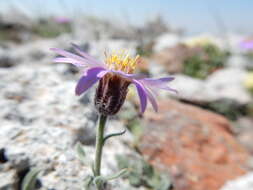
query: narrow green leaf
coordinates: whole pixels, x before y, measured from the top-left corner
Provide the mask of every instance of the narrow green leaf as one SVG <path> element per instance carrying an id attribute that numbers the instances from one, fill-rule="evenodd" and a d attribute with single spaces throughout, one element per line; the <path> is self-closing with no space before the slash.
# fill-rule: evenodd
<path id="1" fill-rule="evenodd" d="M 83 147 L 80 142 L 78 142 L 75 147 L 75 148 L 77 155 L 78 159 L 84 163 L 85 163 L 85 152 L 83 148 Z"/>
<path id="2" fill-rule="evenodd" d="M 123 169 L 117 173 L 111 176 L 106 177 L 105 179 L 108 181 L 119 178 L 120 177 L 126 174 L 129 170 L 130 169 L 127 168 Z"/>
<path id="3" fill-rule="evenodd" d="M 22 185 L 22 190 L 34 190 L 35 188 L 36 183 L 36 179 L 38 175 L 40 172 L 40 170 L 36 169 L 32 169 L 25 177 L 23 180 Z"/>
<path id="4" fill-rule="evenodd" d="M 95 172 L 94 163 L 92 163 L 91 166 L 92 171 L 95 176 Z"/>
<path id="5" fill-rule="evenodd" d="M 84 180 L 83 190 L 89 190 L 91 186 L 93 181 L 93 177 L 91 176 L 87 176 Z"/>
<path id="6" fill-rule="evenodd" d="M 117 136 L 123 135 L 126 131 L 126 128 L 125 130 L 121 132 L 115 133 L 110 134 L 104 137 L 103 143 L 107 142 L 105 141 L 112 137 Z"/>

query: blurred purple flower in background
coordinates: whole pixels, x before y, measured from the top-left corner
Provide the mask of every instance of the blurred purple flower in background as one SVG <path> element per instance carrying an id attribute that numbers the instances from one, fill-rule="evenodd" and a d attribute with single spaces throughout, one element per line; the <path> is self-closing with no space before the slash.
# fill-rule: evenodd
<path id="1" fill-rule="evenodd" d="M 243 49 L 248 50 L 253 50 L 253 39 L 249 39 L 251 40 L 245 40 L 240 43 L 240 47 Z"/>
<path id="2" fill-rule="evenodd" d="M 140 100 L 142 113 L 145 111 L 147 104 L 148 99 L 156 112 L 158 108 L 157 102 L 155 97 L 157 94 L 157 90 L 160 89 L 176 92 L 177 91 L 167 86 L 167 83 L 173 80 L 173 77 L 167 77 L 155 79 L 147 78 L 145 76 L 136 74 L 132 74 L 135 69 L 136 65 L 141 61 L 139 56 L 132 58 L 123 51 L 119 53 L 113 53 L 106 57 L 105 63 L 96 60 L 92 57 L 86 53 L 81 50 L 76 44 L 72 44 L 75 50 L 79 55 L 73 54 L 69 52 L 56 48 L 51 48 L 51 50 L 65 57 L 58 57 L 54 59 L 54 62 L 59 62 L 70 63 L 80 68 L 83 72 L 82 76 L 78 82 L 76 88 L 76 94 L 80 95 L 86 91 L 95 84 L 99 81 L 99 85 L 96 94 L 95 100 L 95 104 L 100 113 L 104 115 L 112 115 L 117 113 L 122 105 L 125 99 L 127 93 L 127 89 L 130 84 L 134 84 L 136 86 L 137 90 Z"/>
<path id="3" fill-rule="evenodd" d="M 57 16 L 59 17 L 54 17 L 54 21 L 57 23 L 62 24 L 66 24 L 71 22 L 71 19 L 67 17 L 61 16 Z"/>

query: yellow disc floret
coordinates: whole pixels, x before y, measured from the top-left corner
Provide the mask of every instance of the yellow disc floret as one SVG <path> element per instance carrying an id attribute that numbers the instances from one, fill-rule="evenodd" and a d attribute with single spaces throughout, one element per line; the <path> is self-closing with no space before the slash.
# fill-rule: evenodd
<path id="1" fill-rule="evenodd" d="M 141 62 L 140 61 L 140 56 L 138 55 L 134 58 L 130 57 L 125 51 L 120 51 L 122 52 L 114 52 L 108 56 L 105 52 L 105 62 L 108 66 L 111 69 L 118 70 L 122 71 L 126 73 L 133 73 L 134 69 L 135 70 L 137 63 Z"/>

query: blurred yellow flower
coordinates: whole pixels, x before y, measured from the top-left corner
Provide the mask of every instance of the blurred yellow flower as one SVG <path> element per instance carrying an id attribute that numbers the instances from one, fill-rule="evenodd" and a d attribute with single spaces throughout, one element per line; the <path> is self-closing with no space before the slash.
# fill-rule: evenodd
<path id="1" fill-rule="evenodd" d="M 184 44 L 190 47 L 201 46 L 203 46 L 211 44 L 215 44 L 215 39 L 213 39 L 213 38 L 209 36 L 203 35 L 204 36 L 199 36 L 193 37 L 185 41 Z"/>
<path id="2" fill-rule="evenodd" d="M 244 81 L 244 85 L 247 89 L 252 90 L 253 90 L 253 72 L 249 72 L 246 77 Z"/>

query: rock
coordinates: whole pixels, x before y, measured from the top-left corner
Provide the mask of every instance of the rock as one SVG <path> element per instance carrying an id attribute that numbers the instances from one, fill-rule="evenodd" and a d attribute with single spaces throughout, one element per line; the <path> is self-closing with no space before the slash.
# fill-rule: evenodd
<path id="1" fill-rule="evenodd" d="M 179 75 L 173 75 L 175 76 L 175 80 L 170 85 L 172 88 L 177 89 L 178 93 L 179 94 L 171 95 L 177 98 L 178 98 L 192 102 L 211 102 L 216 100 L 214 92 L 209 92 L 206 85 L 205 81 L 199 79 L 195 79 L 191 77 L 185 75 L 181 75 L 177 74 Z"/>
<path id="2" fill-rule="evenodd" d="M 246 59 L 243 55 L 238 55 L 234 54 L 236 55 L 231 55 L 228 59 L 226 65 L 227 63 L 227 66 L 235 68 L 239 68 L 244 69 L 252 67 L 251 65 L 252 65 L 250 61 Z"/>
<path id="3" fill-rule="evenodd" d="M 8 48 L 1 48 L 0 46 L 0 68 L 8 68 L 14 66 L 16 61 L 12 55 L 8 50 Z"/>
<path id="4" fill-rule="evenodd" d="M 17 178 L 15 170 L 8 170 L 10 171 L 0 172 L 0 176 L 2 180 L 1 179 L 0 185 L 0 189 L 3 190 L 12 190 L 16 189 L 17 185 Z"/>
<path id="5" fill-rule="evenodd" d="M 234 131 L 236 132 L 238 140 L 252 155 L 253 153 L 253 149 L 252 140 L 253 136 L 252 131 L 253 122 L 252 118 L 242 117 L 238 119 L 235 124 Z"/>
<path id="6" fill-rule="evenodd" d="M 219 190 L 252 190 L 253 188 L 253 173 L 251 172 L 234 180 L 229 181 Z"/>
<path id="7" fill-rule="evenodd" d="M 215 72 L 207 78 L 206 83 L 208 91 L 208 92 L 212 92 L 216 94 L 216 99 L 224 98 L 228 98 L 233 99 L 240 103 L 245 104 L 249 103 L 251 100 L 251 96 L 243 86 L 243 82 L 245 78 L 247 73 L 245 70 L 234 68 L 225 68 L 227 69 L 222 69 Z"/>
<path id="8" fill-rule="evenodd" d="M 228 33 L 226 38 L 225 43 L 227 43 L 227 47 L 229 44 L 229 49 L 232 54 L 239 54 L 245 52 L 243 48 L 240 45 L 240 44 L 245 38 L 246 37 L 240 34 L 230 33 Z"/>
<path id="9" fill-rule="evenodd" d="M 175 80 L 169 85 L 173 88 L 177 89 L 179 93 L 175 95 L 171 94 L 177 98 L 186 100 L 190 102 L 202 102 L 204 103 L 217 101 L 223 99 L 230 99 L 244 105 L 251 102 L 251 97 L 249 93 L 243 86 L 243 81 L 246 76 L 247 72 L 243 70 L 234 68 L 226 68 L 217 71 L 209 76 L 206 80 L 195 79 L 187 76 L 181 75 L 175 75 Z"/>
<path id="10" fill-rule="evenodd" d="M 164 100 L 159 102 L 159 114 L 149 111 L 145 114 L 144 131 L 138 146 L 143 155 L 148 159 L 148 161 L 161 170 L 169 171 L 173 178 L 173 183 L 176 190 L 217 190 L 227 181 L 242 175 L 246 172 L 244 168 L 249 157 L 249 153 L 237 142 L 232 133 L 230 124 L 225 118 L 221 116 L 190 105 L 184 104 L 170 100 Z"/>
<path id="11" fill-rule="evenodd" d="M 184 63 L 184 59 L 188 56 L 189 56 L 189 50 L 186 46 L 182 45 L 177 45 L 177 46 L 165 49 L 162 49 L 164 50 L 158 52 L 152 57 L 155 62 L 156 63 L 162 65 L 166 71 L 166 72 L 171 73 L 178 73 L 182 72 Z"/>
<path id="12" fill-rule="evenodd" d="M 60 190 L 68 189 L 79 190 L 85 177 L 91 174 L 90 164 L 93 160 L 94 152 L 95 127 L 97 118 L 97 114 L 93 107 L 93 95 L 94 91 L 81 98 L 75 96 L 74 91 L 76 80 L 70 79 L 58 67 L 58 65 L 38 64 L 32 64 L 28 67 L 22 64 L 8 69 L 0 69 L 0 75 L 1 79 L 0 84 L 1 91 L 0 98 L 0 105 L 2 109 L 0 113 L 1 124 L 0 137 L 0 162 L 4 162 L 10 165 L 12 169 L 0 172 L 1 178 L 11 179 L 6 181 L 6 185 L 13 183 L 11 175 L 12 170 L 17 173 L 27 171 L 33 167 L 43 169 L 39 178 L 43 190 L 55 189 Z M 102 173 L 105 175 L 112 174 L 118 171 L 115 156 L 119 154 L 124 154 L 133 152 L 126 144 L 132 138 L 130 133 L 119 138 L 115 138 L 108 141 L 105 147 L 102 166 Z M 87 163 L 83 164 L 77 158 L 74 146 L 77 141 L 83 142 L 87 157 Z M 107 133 L 116 132 L 124 128 L 123 123 L 114 120 L 108 122 L 108 128 Z M 122 185 L 125 189 L 136 190 L 123 180 L 119 179 L 112 182 L 111 185 L 113 189 L 119 189 Z"/>
<path id="13" fill-rule="evenodd" d="M 4 14 L 0 14 L 0 26 L 1 34 L 3 37 L 1 38 L 1 42 L 6 42 L 10 41 L 19 42 L 17 43 L 28 41 L 30 38 L 31 40 L 32 21 L 29 17 L 18 10 L 17 9 L 14 9 L 10 10 Z"/>
<path id="14" fill-rule="evenodd" d="M 180 37 L 176 34 L 170 33 L 166 33 L 161 35 L 155 40 L 155 45 L 153 49 L 154 52 L 159 52 L 167 48 L 170 48 L 176 46 L 180 41 Z"/>
<path id="15" fill-rule="evenodd" d="M 1 56 L 0 54 L 0 67 L 5 68 L 11 67 L 14 66 L 14 61 L 11 57 L 4 55 L 6 56 Z"/>
<path id="16" fill-rule="evenodd" d="M 13 9 L 8 12 L 4 14 L 1 14 L 0 17 L 1 22 L 10 24 L 17 25 L 25 26 L 26 28 L 30 28 L 32 24 L 32 19 L 25 14 L 21 11 L 17 9 L 13 8 L 11 8 Z"/>

